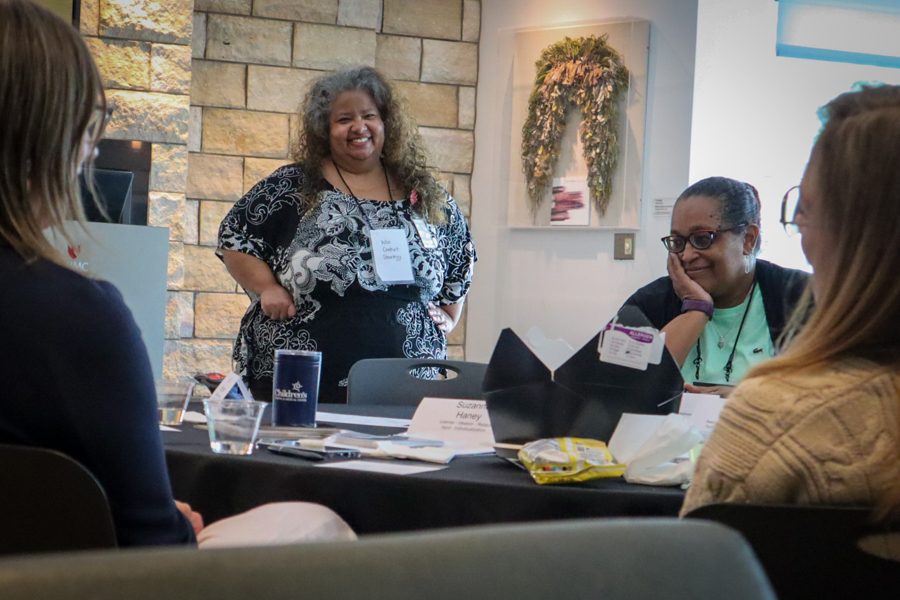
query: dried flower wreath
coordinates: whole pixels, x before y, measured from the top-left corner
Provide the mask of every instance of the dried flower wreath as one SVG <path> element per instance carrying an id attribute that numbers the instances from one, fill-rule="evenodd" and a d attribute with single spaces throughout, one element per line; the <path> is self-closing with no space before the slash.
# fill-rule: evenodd
<path id="1" fill-rule="evenodd" d="M 544 49 L 536 64 L 537 74 L 529 101 L 527 118 L 523 127 L 522 158 L 533 216 L 537 214 L 547 188 L 552 182 L 553 172 L 560 154 L 560 143 L 565 127 L 566 113 L 574 104 L 581 109 L 584 119 L 578 129 L 584 148 L 584 156 L 588 169 L 588 183 L 591 199 L 600 216 L 605 214 L 611 192 L 611 181 L 618 159 L 618 104 L 621 93 L 628 88 L 629 73 L 618 52 L 609 45 L 605 36 L 574 39 L 567 38 Z"/>

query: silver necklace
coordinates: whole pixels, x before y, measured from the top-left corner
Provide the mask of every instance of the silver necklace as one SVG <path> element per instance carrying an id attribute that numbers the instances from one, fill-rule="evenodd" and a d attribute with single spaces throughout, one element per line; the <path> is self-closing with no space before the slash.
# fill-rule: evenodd
<path id="1" fill-rule="evenodd" d="M 735 327 L 738 323 L 737 319 L 735 319 L 730 328 L 725 334 L 721 334 L 716 325 L 715 324 L 714 320 L 710 320 L 710 324 L 713 326 L 715 333 L 719 338 L 717 343 L 718 349 L 723 349 L 725 345 L 725 338 L 729 335 L 734 331 Z M 742 302 L 741 304 L 747 301 L 747 299 L 754 289 L 754 286 L 751 286 L 751 290 Z"/>

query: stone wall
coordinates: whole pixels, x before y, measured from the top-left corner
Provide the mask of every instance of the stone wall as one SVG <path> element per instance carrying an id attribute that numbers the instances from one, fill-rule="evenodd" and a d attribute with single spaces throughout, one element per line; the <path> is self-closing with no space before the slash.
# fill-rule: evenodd
<path id="1" fill-rule="evenodd" d="M 230 371 L 232 343 L 241 317 L 249 302 L 213 253 L 218 226 L 230 206 L 257 181 L 287 162 L 291 136 L 298 124 L 294 114 L 311 80 L 326 71 L 350 64 L 374 65 L 395 81 L 418 122 L 433 165 L 468 217 L 471 209 L 470 183 L 474 153 L 475 97 L 481 0 L 196 0 L 191 13 L 191 0 L 85 0 L 82 24 L 117 106 L 108 137 L 154 141 L 149 224 L 169 226 L 172 230 L 165 376 L 185 375 L 198 371 Z M 450 335 L 450 357 L 464 358 L 465 320 Z"/>
<path id="2" fill-rule="evenodd" d="M 80 28 L 100 70 L 108 99 L 116 107 L 106 132 L 106 138 L 151 142 L 152 157 L 148 205 L 148 225 L 170 227 L 170 247 L 169 260 L 165 374 L 170 377 L 179 374 L 181 365 L 169 356 L 179 354 L 181 337 L 191 338 L 193 334 L 193 294 L 185 291 L 184 248 L 188 228 L 185 218 L 188 154 L 191 76 L 191 45 L 193 26 L 193 0 L 82 0 Z"/>

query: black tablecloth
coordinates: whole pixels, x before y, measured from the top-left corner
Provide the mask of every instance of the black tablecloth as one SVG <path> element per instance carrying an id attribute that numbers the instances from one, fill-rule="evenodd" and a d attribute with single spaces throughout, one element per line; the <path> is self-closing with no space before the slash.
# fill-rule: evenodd
<path id="1" fill-rule="evenodd" d="M 207 523 L 245 511 L 268 502 L 287 501 L 307 501 L 321 503 L 336 511 L 360 534 L 401 531 L 495 523 L 593 517 L 630 516 L 676 516 L 685 493 L 677 488 L 660 488 L 628 484 L 621 479 L 595 480 L 576 484 L 544 486 L 534 483 L 528 473 L 495 456 L 455 458 L 444 470 L 403 476 L 338 469 L 320 468 L 305 460 L 273 454 L 260 449 L 250 456 L 217 455 L 210 450 L 206 431 L 184 424 L 179 433 L 163 433 L 174 497 L 189 503 L 204 515 Z M 321 406 L 324 411 L 362 413 L 365 409 L 386 416 L 409 416 L 409 409 L 398 407 Z"/>

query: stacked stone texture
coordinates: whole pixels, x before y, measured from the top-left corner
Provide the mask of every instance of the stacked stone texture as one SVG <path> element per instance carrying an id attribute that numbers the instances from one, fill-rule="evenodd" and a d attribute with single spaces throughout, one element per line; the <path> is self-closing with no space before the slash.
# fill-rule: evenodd
<path id="1" fill-rule="evenodd" d="M 295 113 L 311 81 L 324 72 L 347 65 L 374 65 L 396 82 L 419 126 L 432 165 L 441 171 L 440 178 L 468 217 L 471 207 L 470 181 L 474 154 L 475 94 L 481 9 L 480 0 L 194 0 L 121 0 L 84 0 L 82 25 L 117 109 L 107 137 L 154 142 L 148 224 L 170 227 L 171 239 L 164 375 L 188 375 L 197 371 L 231 371 L 231 349 L 240 319 L 250 302 L 214 255 L 218 225 L 233 203 L 255 183 L 289 160 L 290 141 L 298 123 Z M 463 359 L 464 319 L 450 336 L 450 358 Z"/>

